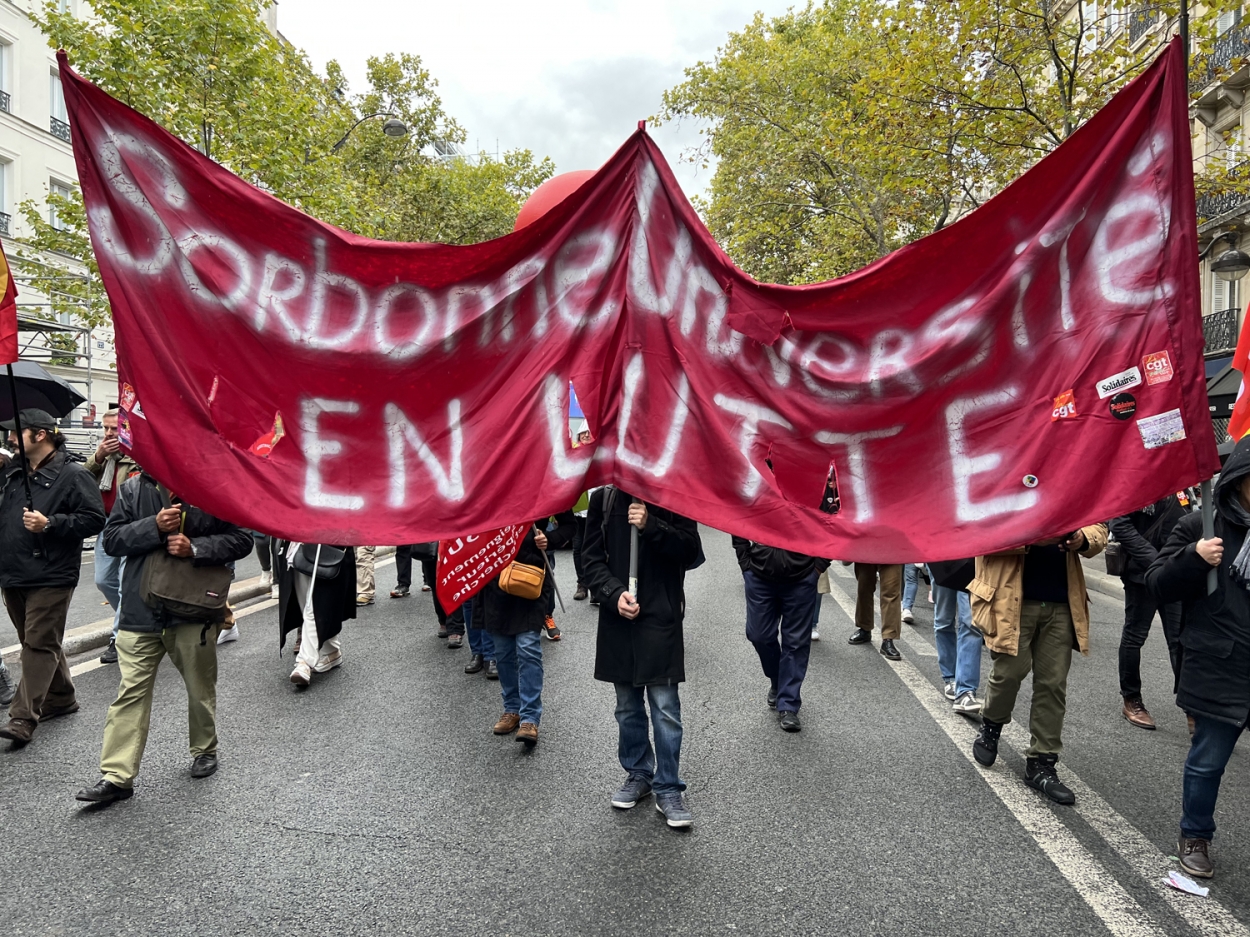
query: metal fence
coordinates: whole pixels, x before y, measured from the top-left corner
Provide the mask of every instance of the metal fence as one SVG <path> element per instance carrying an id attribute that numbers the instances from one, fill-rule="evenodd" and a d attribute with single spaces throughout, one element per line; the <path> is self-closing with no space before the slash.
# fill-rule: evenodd
<path id="1" fill-rule="evenodd" d="M 1209 354 L 1232 350 L 1236 346 L 1239 332 L 1238 328 L 1239 308 L 1233 307 L 1203 317 L 1204 353 Z"/>
<path id="2" fill-rule="evenodd" d="M 1134 43 L 1148 32 L 1157 22 L 1159 18 L 1158 8 L 1142 6 L 1130 11 L 1128 28 L 1130 43 Z"/>
<path id="3" fill-rule="evenodd" d="M 71 142 L 71 138 L 70 125 L 66 122 L 54 117 L 50 117 L 50 131 L 53 135 L 66 142 Z"/>
<path id="4" fill-rule="evenodd" d="M 11 96 L 8 92 L 0 91 L 0 111 L 8 112 L 11 113 Z"/>

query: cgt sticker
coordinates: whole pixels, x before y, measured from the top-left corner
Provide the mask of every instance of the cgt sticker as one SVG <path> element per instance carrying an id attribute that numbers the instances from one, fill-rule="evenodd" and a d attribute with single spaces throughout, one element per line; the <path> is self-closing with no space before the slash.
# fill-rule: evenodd
<path id="1" fill-rule="evenodd" d="M 122 385 L 119 403 L 120 409 L 129 410 L 133 410 L 136 400 L 136 393 L 131 384 L 125 381 Z"/>
<path id="2" fill-rule="evenodd" d="M 1142 365 L 1148 386 L 1169 381 L 1173 378 L 1173 370 L 1168 352 L 1164 351 L 1146 355 L 1142 361 Z"/>
<path id="3" fill-rule="evenodd" d="M 1096 385 L 1099 398 L 1104 399 L 1132 387 L 1140 385 L 1142 381 L 1140 370 L 1135 366 L 1101 380 Z"/>
<path id="4" fill-rule="evenodd" d="M 1064 419 L 1074 418 L 1078 415 L 1075 403 L 1073 389 L 1068 389 L 1054 398 L 1051 418 L 1052 422 Z"/>
<path id="5" fill-rule="evenodd" d="M 119 420 L 118 427 L 118 438 L 121 445 L 128 449 L 133 448 L 133 437 L 129 414 L 123 411 Z"/>
<path id="6" fill-rule="evenodd" d="M 1109 403 L 1109 408 L 1112 415 L 1119 420 L 1126 420 L 1132 417 L 1136 410 L 1136 400 L 1131 394 L 1125 393 L 1118 393 L 1112 397 Z"/>

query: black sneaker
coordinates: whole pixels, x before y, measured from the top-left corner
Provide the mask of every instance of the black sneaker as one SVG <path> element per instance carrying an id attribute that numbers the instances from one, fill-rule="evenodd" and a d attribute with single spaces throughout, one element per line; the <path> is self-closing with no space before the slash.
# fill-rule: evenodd
<path id="1" fill-rule="evenodd" d="M 778 697 L 778 691 L 776 686 L 772 686 L 768 692 L 767 697 L 767 705 L 771 708 L 776 708 L 777 699 Z"/>
<path id="2" fill-rule="evenodd" d="M 116 648 L 115 639 L 110 639 L 108 646 L 100 656 L 99 661 L 106 664 L 113 664 L 118 662 L 118 654 Z"/>
<path id="3" fill-rule="evenodd" d="M 1003 725 L 983 718 L 980 732 L 973 744 L 973 753 L 977 762 L 986 767 L 990 767 L 995 763 L 998 751 L 999 739 Z"/>
<path id="4" fill-rule="evenodd" d="M 848 640 L 848 644 L 855 645 L 871 643 L 871 632 L 862 628 L 857 628 L 853 633 Z"/>
<path id="5" fill-rule="evenodd" d="M 782 729 L 788 732 L 799 732 L 801 729 L 801 724 L 798 713 L 793 711 L 783 711 L 779 713 L 780 718 L 779 721 Z"/>
<path id="6" fill-rule="evenodd" d="M 128 799 L 133 796 L 133 789 L 118 786 L 107 780 L 102 778 L 95 785 L 80 790 L 75 796 L 78 801 L 96 804 L 108 804 L 120 800 Z"/>
<path id="7" fill-rule="evenodd" d="M 620 789 L 613 794 L 611 800 L 611 805 L 616 808 L 624 810 L 633 808 L 640 800 L 651 794 L 652 790 L 651 784 L 643 777 L 630 776 L 625 782 Z"/>
<path id="8" fill-rule="evenodd" d="M 9 670 L 0 661 L 0 706 L 6 706 L 11 703 L 15 695 L 15 688 Z"/>
<path id="9" fill-rule="evenodd" d="M 1057 756 L 1052 754 L 1026 759 L 1025 784 L 1043 793 L 1053 802 L 1063 805 L 1071 805 L 1075 803 L 1075 795 L 1059 780 L 1055 768 Z"/>

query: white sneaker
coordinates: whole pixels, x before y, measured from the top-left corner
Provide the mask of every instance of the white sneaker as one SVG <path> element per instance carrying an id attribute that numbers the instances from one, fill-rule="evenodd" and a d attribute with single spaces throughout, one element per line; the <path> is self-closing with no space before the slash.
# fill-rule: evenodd
<path id="1" fill-rule="evenodd" d="M 342 657 L 341 650 L 335 649 L 330 654 L 320 657 L 317 663 L 313 669 L 318 673 L 325 673 L 341 665 L 342 661 Z"/>
<path id="2" fill-rule="evenodd" d="M 271 587 L 273 584 L 273 576 L 272 571 L 261 571 L 259 578 L 258 585 L 262 587 Z"/>
<path id="3" fill-rule="evenodd" d="M 975 694 L 971 691 L 966 691 L 953 703 L 953 710 L 957 713 L 972 715 L 980 713 L 982 709 L 982 702 L 976 698 Z"/>
<path id="4" fill-rule="evenodd" d="M 820 641 L 820 635 L 818 627 L 813 627 L 811 634 L 811 641 Z"/>
<path id="5" fill-rule="evenodd" d="M 295 667 L 290 676 L 290 682 L 295 685 L 301 687 L 306 687 L 310 685 L 312 673 L 308 665 L 303 662 L 298 662 Z"/>
<path id="6" fill-rule="evenodd" d="M 953 680 L 944 682 L 944 697 L 951 701 L 956 701 L 956 682 Z"/>
<path id="7" fill-rule="evenodd" d="M 237 622 L 231 628 L 220 632 L 217 639 L 217 645 L 221 645 L 239 640 L 239 632 Z"/>
<path id="8" fill-rule="evenodd" d="M 909 624 L 914 623 L 914 616 L 911 608 L 904 608 L 901 613 L 902 621 Z"/>

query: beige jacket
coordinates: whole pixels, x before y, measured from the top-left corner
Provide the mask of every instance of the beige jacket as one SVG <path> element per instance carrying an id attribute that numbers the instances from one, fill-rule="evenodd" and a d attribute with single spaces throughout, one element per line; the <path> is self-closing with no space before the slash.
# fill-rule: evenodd
<path id="1" fill-rule="evenodd" d="M 1022 602 L 1024 560 L 1028 547 L 976 558 L 975 576 L 968 587 L 971 598 L 973 623 L 984 635 L 986 644 L 991 651 L 1015 656 L 1018 651 Z M 1074 552 L 1067 555 L 1069 607 L 1074 626 L 1077 646 L 1083 655 L 1089 653 L 1089 625 L 1088 596 L 1081 561 Z M 1107 543 L 1108 531 L 1106 524 L 1096 524 L 1080 529 L 1090 545 L 1080 554 L 1090 558 L 1102 551 Z"/>

